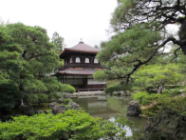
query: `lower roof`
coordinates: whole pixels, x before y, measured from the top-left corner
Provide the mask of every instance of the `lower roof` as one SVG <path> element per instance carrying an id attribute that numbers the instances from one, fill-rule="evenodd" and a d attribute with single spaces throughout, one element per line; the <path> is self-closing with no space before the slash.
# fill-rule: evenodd
<path id="1" fill-rule="evenodd" d="M 101 68 L 83 68 L 78 67 L 74 68 L 67 68 L 59 71 L 58 74 L 67 75 L 88 75 L 86 76 L 91 75 L 94 73 L 98 70 L 101 70 Z"/>

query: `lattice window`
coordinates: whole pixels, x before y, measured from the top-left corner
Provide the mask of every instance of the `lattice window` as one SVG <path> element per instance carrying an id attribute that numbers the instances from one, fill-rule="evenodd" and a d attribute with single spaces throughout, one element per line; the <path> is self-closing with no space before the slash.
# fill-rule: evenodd
<path id="1" fill-rule="evenodd" d="M 85 58 L 85 63 L 90 63 L 90 59 L 89 58 Z"/>
<path id="2" fill-rule="evenodd" d="M 73 63 L 73 58 L 70 58 L 70 63 Z"/>
<path id="3" fill-rule="evenodd" d="M 76 57 L 75 62 L 77 63 L 81 63 L 80 57 Z"/>
<path id="4" fill-rule="evenodd" d="M 97 59 L 95 57 L 94 62 L 96 64 L 98 64 L 99 63 Z"/>

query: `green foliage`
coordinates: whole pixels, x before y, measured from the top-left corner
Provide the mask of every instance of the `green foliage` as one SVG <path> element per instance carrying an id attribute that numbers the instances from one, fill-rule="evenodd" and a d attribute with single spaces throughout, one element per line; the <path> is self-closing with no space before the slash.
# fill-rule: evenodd
<path id="1" fill-rule="evenodd" d="M 22 104 L 27 104 L 45 102 L 50 94 L 54 94 L 57 92 L 62 92 L 67 91 L 72 92 L 74 91 L 73 87 L 60 83 L 53 75 L 56 71 L 62 64 L 59 58 L 58 53 L 56 50 L 56 44 L 50 41 L 48 36 L 46 30 L 40 27 L 36 26 L 27 26 L 20 23 L 12 24 L 0 25 L 0 76 L 0 93 L 2 98 L 0 100 L 1 101 L 0 108 L 4 108 L 5 111 L 18 107 Z M 26 98 L 29 96 L 31 99 Z"/>
<path id="2" fill-rule="evenodd" d="M 145 105 L 145 108 L 142 113 L 148 116 L 155 116 L 160 112 L 163 110 L 167 110 L 171 109 L 172 112 L 174 107 L 176 109 L 181 112 L 185 112 L 183 108 L 186 108 L 181 104 L 179 105 L 183 107 L 178 107 L 179 101 L 176 99 L 179 98 L 184 100 L 185 94 L 185 72 L 181 70 L 183 69 L 183 65 L 180 65 L 180 63 L 176 64 L 172 63 L 173 64 L 156 65 L 158 64 L 150 65 L 143 67 L 138 71 L 137 71 L 133 77 L 134 79 L 134 86 L 133 90 L 136 90 L 141 91 L 132 95 L 133 99 L 137 100 L 141 103 L 139 104 Z M 172 109 L 168 107 L 172 105 Z M 173 105 L 172 102 L 176 102 Z M 158 94 L 158 90 L 160 94 Z"/>
<path id="3" fill-rule="evenodd" d="M 119 82 L 121 81 L 109 81 L 105 90 L 106 93 L 113 93 L 115 91 L 123 91 L 124 90 L 124 86 Z"/>
<path id="4" fill-rule="evenodd" d="M 15 117 L 14 116 L 13 121 L 5 122 L 1 122 L 0 125 L 0 139 L 5 140 L 15 140 L 17 139 L 22 140 L 26 139 L 31 140 L 61 140 L 59 139 L 68 140 L 96 140 L 100 138 L 103 138 L 112 137 L 117 133 L 121 130 L 120 129 L 116 127 L 113 123 L 99 119 L 94 118 L 92 117 L 88 114 L 84 112 L 80 111 L 69 110 L 62 114 L 55 115 L 49 114 L 41 114 L 28 117 L 29 116 L 23 116 Z"/>
<path id="5" fill-rule="evenodd" d="M 76 89 L 72 86 L 68 84 L 63 84 L 62 86 L 62 90 L 63 92 L 72 93 L 76 91 Z"/>
<path id="6" fill-rule="evenodd" d="M 11 80 L 1 79 L 0 77 L 0 110 L 3 111 L 11 111 L 14 107 L 18 105 L 19 97 L 20 99 L 20 94 L 16 93 L 18 92 L 18 88 L 16 84 L 12 81 Z"/>
<path id="7" fill-rule="evenodd" d="M 175 13 L 179 12 L 180 8 L 186 4 L 186 1 L 174 0 L 163 0 L 159 1 L 153 0 L 150 1 L 146 0 L 118 0 L 118 5 L 113 15 L 111 23 L 116 31 L 119 31 L 108 42 L 102 43 L 102 49 L 98 56 L 99 61 L 106 67 L 108 68 L 105 76 L 108 80 L 113 79 L 122 81 L 122 84 L 129 84 L 132 86 L 132 90 L 137 93 L 133 95 L 133 99 L 139 100 L 140 103 L 147 109 L 143 112 L 149 116 L 153 116 L 152 120 L 154 122 L 149 129 L 153 128 L 156 136 L 160 130 L 158 126 L 160 122 L 163 126 L 162 131 L 162 135 L 158 135 L 159 139 L 180 139 L 176 135 L 182 131 L 181 137 L 184 139 L 185 128 L 183 118 L 186 111 L 185 89 L 186 83 L 185 78 L 186 70 L 185 72 L 186 61 L 185 57 L 186 53 L 186 46 L 184 41 L 186 34 L 186 14 L 172 14 L 172 9 Z M 166 29 L 167 24 L 175 24 L 180 29 L 178 34 L 168 34 Z M 176 46 L 170 45 L 177 48 L 167 53 L 167 43 L 171 42 Z M 166 132 L 165 125 L 170 125 L 175 121 L 175 127 L 171 126 L 172 133 L 170 130 L 166 135 L 164 131 Z M 163 120 L 168 116 L 173 117 L 167 121 Z M 148 138 L 146 137 L 143 139 L 153 139 L 152 137 Z M 182 124 L 183 128 L 179 128 Z M 158 119 L 157 115 L 161 116 Z"/>
<path id="8" fill-rule="evenodd" d="M 50 97 L 46 94 L 40 93 L 36 94 L 28 94 L 25 96 L 25 100 L 27 103 L 28 104 L 33 105 L 37 105 L 42 103 L 46 103 L 50 101 L 49 98 Z"/>
<path id="9" fill-rule="evenodd" d="M 186 109 L 186 97 L 178 96 L 178 97 L 166 99 L 163 99 L 161 100 L 159 106 L 161 103 L 161 105 L 160 109 L 163 110 L 167 108 L 167 110 L 171 110 L 175 112 L 176 112 L 181 115 L 185 115 Z"/>
<path id="10" fill-rule="evenodd" d="M 62 50 L 64 46 L 63 42 L 64 44 L 64 39 L 56 32 L 54 32 L 51 40 L 52 40 L 52 42 L 54 45 L 57 53 L 60 53 Z"/>
<path id="11" fill-rule="evenodd" d="M 123 15 L 125 15 L 128 11 L 129 10 L 135 6 L 135 0 L 118 0 L 119 4 L 114 13 L 112 18 L 111 23 L 115 28 L 116 29 L 121 28 L 121 22 L 126 19 L 125 18 Z"/>
<path id="12" fill-rule="evenodd" d="M 134 94 L 133 93 L 132 97 L 134 100 L 138 100 L 140 104 L 146 105 L 147 104 L 154 103 L 152 102 L 157 102 L 161 99 L 166 97 L 169 95 L 163 94 L 150 94 L 146 92 L 139 92 Z"/>
<path id="13" fill-rule="evenodd" d="M 107 79 L 121 79 L 127 83 L 131 82 L 131 76 L 142 66 L 147 64 L 151 62 L 156 63 L 158 62 L 157 56 L 163 56 L 164 61 L 169 60 L 176 54 L 180 56 L 180 51 L 178 54 L 178 47 L 186 55 L 185 43 L 182 47 L 182 41 L 183 39 L 179 40 L 173 35 L 168 35 L 165 30 L 162 30 L 167 24 L 178 23 L 180 24 L 180 32 L 179 37 L 184 39 L 185 22 L 184 15 L 172 15 L 170 10 L 164 10 L 164 7 L 169 7 L 173 9 L 178 12 L 176 8 L 177 4 L 177 0 L 173 0 L 170 2 L 167 0 L 159 2 L 152 0 L 153 1 L 130 0 L 118 0 L 118 5 L 113 14 L 111 23 L 116 30 L 116 34 L 112 37 L 110 41 L 102 43 L 102 49 L 98 56 L 99 60 L 102 64 L 108 68 L 106 74 Z M 165 53 L 166 50 L 168 50 L 166 44 L 171 41 L 176 44 L 177 49 L 175 54 Z M 185 5 L 185 1 L 179 1 L 178 6 Z M 161 19 L 168 19 L 165 22 Z M 169 36 L 171 40 L 166 40 Z M 177 19 L 182 21 L 179 23 Z M 164 35 L 161 33 L 165 33 Z"/>
<path id="14" fill-rule="evenodd" d="M 108 68 L 105 72 L 107 79 L 115 79 L 119 78 L 126 79 L 126 75 L 132 71 L 136 65 L 140 62 L 144 62 L 145 60 L 150 58 L 154 53 L 157 48 L 158 47 L 153 44 L 155 44 L 154 42 L 158 41 L 160 38 L 159 32 L 153 31 L 149 28 L 147 24 L 139 24 L 141 25 L 137 25 L 133 28 L 129 29 L 122 33 L 120 33 L 114 36 L 110 41 L 103 43 L 102 44 L 102 50 L 99 52 L 97 57 L 102 64 L 103 65 Z"/>
<path id="15" fill-rule="evenodd" d="M 98 80 L 102 80 L 106 79 L 106 74 L 104 70 L 97 70 L 93 75 L 94 78 Z"/>
<path id="16" fill-rule="evenodd" d="M 137 71 L 133 76 L 134 81 L 134 85 L 139 89 L 148 91 L 149 92 L 161 93 L 164 92 L 165 89 L 170 88 L 170 86 L 176 86 L 181 85 L 182 81 L 183 83 L 184 77 L 185 77 L 183 73 L 181 73 L 181 68 L 179 64 L 175 64 L 171 63 L 173 64 L 155 65 L 151 65 L 145 66 Z"/>
<path id="17" fill-rule="evenodd" d="M 164 93 L 169 95 L 172 96 L 176 96 L 181 94 L 186 93 L 186 87 L 179 86 L 177 87 L 169 87 L 164 90 Z"/>
<path id="18" fill-rule="evenodd" d="M 163 112 L 173 112 L 177 114 L 177 116 L 186 116 L 186 97 L 179 96 L 177 97 L 173 97 L 175 98 L 170 97 L 160 98 L 157 103 L 157 104 L 147 109 L 143 110 L 143 113 L 148 116 L 157 116 L 161 114 Z"/>

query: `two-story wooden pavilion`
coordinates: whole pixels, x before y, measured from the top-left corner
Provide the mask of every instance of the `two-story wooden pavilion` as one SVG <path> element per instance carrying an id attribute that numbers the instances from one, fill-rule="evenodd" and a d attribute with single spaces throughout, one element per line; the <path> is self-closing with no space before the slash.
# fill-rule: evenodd
<path id="1" fill-rule="evenodd" d="M 96 54 L 100 51 L 99 50 L 98 48 L 94 48 L 88 45 L 81 41 L 75 46 L 71 48 L 65 48 L 63 52 L 61 53 L 60 58 L 64 60 L 64 66 L 61 68 L 60 68 L 58 73 L 57 74 L 58 78 L 64 83 L 67 83 L 72 85 L 78 90 L 76 91 L 101 90 L 104 88 L 105 84 L 105 82 L 103 82 L 97 81 L 93 79 L 93 74 L 96 70 L 100 70 L 104 68 L 100 65 L 100 64 L 96 58 Z"/>

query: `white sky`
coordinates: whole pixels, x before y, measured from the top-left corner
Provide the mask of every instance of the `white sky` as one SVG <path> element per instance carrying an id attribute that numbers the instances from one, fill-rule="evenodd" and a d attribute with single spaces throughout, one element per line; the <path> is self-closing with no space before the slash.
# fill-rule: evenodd
<path id="1" fill-rule="evenodd" d="M 110 20 L 113 12 L 117 5 L 117 0 L 0 0 L 0 20 L 7 22 L 13 23 L 17 22 L 21 22 L 27 25 L 37 25 L 47 29 L 48 33 L 51 38 L 53 32 L 57 31 L 65 40 L 66 47 L 71 47 L 76 45 L 82 38 L 84 42 L 93 46 L 95 45 L 99 45 L 100 42 L 108 39 L 109 35 L 108 31 L 110 26 Z"/>

